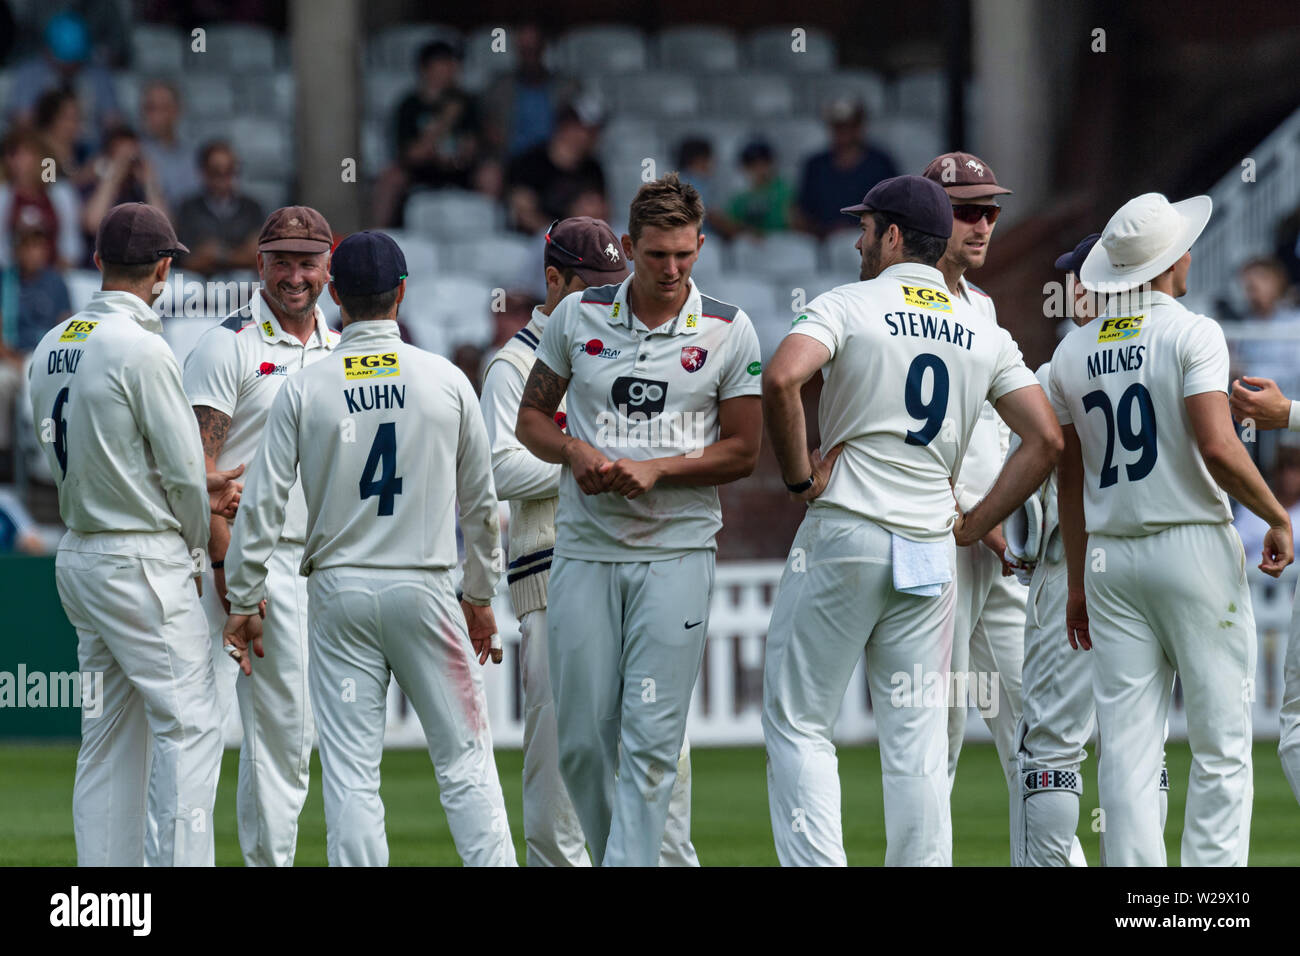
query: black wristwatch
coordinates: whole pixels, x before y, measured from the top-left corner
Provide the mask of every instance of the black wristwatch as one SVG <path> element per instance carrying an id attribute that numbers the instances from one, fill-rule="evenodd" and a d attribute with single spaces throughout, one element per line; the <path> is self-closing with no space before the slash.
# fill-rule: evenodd
<path id="1" fill-rule="evenodd" d="M 806 491 L 812 487 L 814 483 L 814 477 L 811 476 L 805 480 L 796 484 L 786 483 L 786 487 L 791 493 L 800 494 Z"/>
<path id="2" fill-rule="evenodd" d="M 224 568 L 224 559 L 218 561 L 210 561 L 210 567 L 215 570 Z"/>

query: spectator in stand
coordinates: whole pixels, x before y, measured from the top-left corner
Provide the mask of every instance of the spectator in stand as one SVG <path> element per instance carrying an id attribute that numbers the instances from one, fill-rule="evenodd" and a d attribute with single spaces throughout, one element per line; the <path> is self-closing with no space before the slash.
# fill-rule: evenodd
<path id="1" fill-rule="evenodd" d="M 34 555 L 43 555 L 50 551 L 31 517 L 19 499 L 10 489 L 0 487 L 0 554 L 19 553 Z"/>
<path id="2" fill-rule="evenodd" d="M 83 18 L 73 11 L 63 11 L 50 18 L 44 30 L 44 48 L 41 54 L 18 65 L 13 74 L 8 112 L 10 120 L 18 124 L 29 123 L 34 120 L 34 109 L 42 94 L 54 89 L 76 90 L 79 86 L 88 88 L 91 96 L 90 110 L 97 135 L 114 127 L 122 121 L 110 72 L 102 67 L 89 62 L 91 53 L 91 36 Z"/>
<path id="3" fill-rule="evenodd" d="M 423 46 L 417 57 L 418 86 L 398 104 L 393 121 L 398 162 L 382 173 L 375 185 L 374 218 L 382 227 L 398 222 L 400 207 L 411 188 L 471 188 L 474 182 L 474 171 L 480 157 L 482 136 L 480 112 L 474 99 L 460 87 L 462 54 L 459 48 L 443 40 L 437 40 Z"/>
<path id="4" fill-rule="evenodd" d="M 200 189 L 200 179 L 192 146 L 182 142 L 179 135 L 179 124 L 181 113 L 180 96 L 175 86 L 161 79 L 147 82 L 141 93 L 142 150 L 156 174 L 165 199 L 171 209 L 178 209 L 182 201 Z"/>
<path id="5" fill-rule="evenodd" d="M 793 190 L 776 169 L 773 150 L 770 144 L 760 139 L 748 143 L 740 153 L 739 162 L 747 182 L 747 188 L 733 196 L 727 205 L 727 215 L 735 230 L 760 236 L 789 229 L 793 196 Z"/>
<path id="6" fill-rule="evenodd" d="M 1288 512 L 1291 517 L 1293 529 L 1300 520 L 1300 449 L 1293 445 L 1281 445 L 1277 450 L 1269 485 L 1280 503 Z M 1234 524 L 1241 538 L 1248 565 L 1256 565 L 1263 549 L 1263 539 L 1268 530 L 1267 523 L 1239 504 L 1234 504 Z"/>
<path id="7" fill-rule="evenodd" d="M 35 106 L 35 125 L 43 143 L 43 155 L 54 158 L 56 177 L 79 190 L 95 182 L 95 173 L 89 161 L 93 152 L 89 143 L 81 138 L 81 108 L 75 93 L 57 88 L 42 95 Z"/>
<path id="8" fill-rule="evenodd" d="M 0 268 L 7 268 L 12 263 L 13 236 L 21 224 L 39 226 L 50 247 L 49 260 L 61 269 L 81 263 L 83 247 L 80 226 L 80 198 L 72 186 L 57 178 L 49 183 L 42 175 L 42 163 L 45 157 L 42 141 L 34 132 L 18 128 L 5 138 L 3 146 L 4 183 L 0 185 Z"/>
<path id="9" fill-rule="evenodd" d="M 207 275 L 234 270 L 256 269 L 257 241 L 264 219 L 263 210 L 255 200 L 239 192 L 236 185 L 238 170 L 237 158 L 228 143 L 214 140 L 200 148 L 198 159 L 203 185 L 201 192 L 183 201 L 176 216 L 177 236 L 192 251 L 179 262 L 182 269 Z"/>
<path id="10" fill-rule="evenodd" d="M 899 175 L 894 160 L 885 152 L 869 144 L 865 136 L 867 118 L 864 104 L 854 99 L 837 99 L 829 105 L 825 115 L 830 131 L 831 145 L 828 150 L 813 155 L 804 163 L 795 212 L 795 227 L 821 237 L 835 230 L 854 227 L 854 220 L 840 213 L 845 196 L 865 195 L 879 181 Z"/>
<path id="11" fill-rule="evenodd" d="M 507 200 L 512 225 L 518 231 L 532 235 L 542 233 L 552 221 L 564 217 L 576 197 L 587 190 L 595 190 L 605 195 L 606 187 L 604 172 L 594 153 L 604 120 L 603 110 L 593 98 L 580 97 L 561 111 L 550 139 L 521 154 L 511 161 L 507 173 Z"/>
<path id="12" fill-rule="evenodd" d="M 1282 263 L 1270 257 L 1260 257 L 1249 260 L 1240 267 L 1237 277 L 1249 306 L 1243 320 L 1254 323 L 1266 323 L 1269 337 L 1239 339 L 1233 348 L 1234 365 L 1248 375 L 1274 379 L 1286 394 L 1300 393 L 1300 312 L 1287 300 L 1288 278 Z"/>
<path id="13" fill-rule="evenodd" d="M 705 229 L 727 238 L 735 234 L 735 228 L 726 215 L 716 185 L 714 152 L 710 141 L 701 137 L 687 137 L 678 146 L 676 160 L 680 179 L 695 187 L 700 194 L 705 210 Z"/>
<path id="14" fill-rule="evenodd" d="M 577 91 L 573 83 L 559 80 L 543 64 L 545 41 L 540 25 L 529 23 L 507 32 L 507 43 L 512 43 L 517 65 L 512 72 L 499 74 L 484 96 L 485 134 L 492 149 L 512 158 L 548 140 L 552 133 L 558 109 Z"/>
<path id="15" fill-rule="evenodd" d="M 43 218 L 37 217 L 29 222 L 20 221 L 13 232 L 13 265 L 0 271 L 0 462 L 0 473 L 5 473 L 12 460 L 13 445 L 14 401 L 21 390 L 27 357 L 48 330 L 72 313 L 67 287 L 58 271 L 53 268 L 53 239 Z"/>
<path id="16" fill-rule="evenodd" d="M 129 127 L 119 127 L 105 136 L 103 153 L 92 162 L 96 177 L 95 183 L 82 189 L 83 201 L 81 221 L 87 251 L 83 265 L 87 268 L 94 268 L 92 253 L 101 220 L 114 207 L 123 203 L 142 202 L 156 207 L 169 215 L 169 210 L 153 167 L 143 153 L 138 136 Z"/>

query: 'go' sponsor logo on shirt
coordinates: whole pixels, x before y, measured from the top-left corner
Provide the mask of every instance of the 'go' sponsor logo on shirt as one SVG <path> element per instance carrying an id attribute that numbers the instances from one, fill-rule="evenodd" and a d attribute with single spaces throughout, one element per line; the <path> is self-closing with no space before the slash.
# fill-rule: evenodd
<path id="1" fill-rule="evenodd" d="M 639 413 L 647 417 L 652 417 L 663 412 L 665 405 L 668 382 L 648 380 L 622 376 L 615 379 L 611 391 L 611 398 L 614 405 L 623 415 Z"/>
<path id="2" fill-rule="evenodd" d="M 396 376 L 401 373 L 397 353 L 390 352 L 364 355 L 343 355 L 345 379 L 352 380 Z"/>
<path id="3" fill-rule="evenodd" d="M 1127 340 L 1138 337 L 1145 315 L 1109 318 L 1103 321 L 1098 334 L 1098 343 L 1106 343 Z"/>
<path id="4" fill-rule="evenodd" d="M 59 338 L 59 342 L 75 342 L 84 341 L 97 326 L 98 321 L 87 321 L 75 320 L 70 322 Z"/>
<path id="5" fill-rule="evenodd" d="M 924 287 L 914 287 L 903 285 L 901 287 L 905 302 L 910 305 L 945 312 L 952 312 L 951 300 L 946 293 Z"/>

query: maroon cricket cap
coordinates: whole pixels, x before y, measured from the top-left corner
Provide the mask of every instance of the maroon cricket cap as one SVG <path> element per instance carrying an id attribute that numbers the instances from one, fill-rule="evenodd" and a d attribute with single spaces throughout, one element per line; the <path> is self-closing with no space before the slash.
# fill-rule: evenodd
<path id="1" fill-rule="evenodd" d="M 328 252 L 333 247 L 333 236 L 330 226 L 321 213 L 308 206 L 289 206 L 277 209 L 269 215 L 264 224 L 258 239 L 258 252 L 287 251 L 306 253 Z"/>
<path id="2" fill-rule="evenodd" d="M 584 216 L 557 220 L 546 233 L 544 263 L 561 269 L 571 268 L 589 285 L 603 285 L 620 283 L 630 274 L 624 260 L 620 242 L 608 224 L 599 219 Z"/>
<path id="3" fill-rule="evenodd" d="M 114 207 L 101 219 L 96 238 L 96 251 L 103 262 L 118 264 L 136 264 L 153 263 L 162 258 L 173 257 L 189 252 L 189 248 L 180 243 L 169 220 L 160 209 L 144 203 L 124 203 Z"/>
<path id="4" fill-rule="evenodd" d="M 999 185 L 990 166 L 974 154 L 958 151 L 939 155 L 927 166 L 922 175 L 943 187 L 951 198 L 968 199 L 1001 194 L 1012 194 L 1011 190 Z"/>

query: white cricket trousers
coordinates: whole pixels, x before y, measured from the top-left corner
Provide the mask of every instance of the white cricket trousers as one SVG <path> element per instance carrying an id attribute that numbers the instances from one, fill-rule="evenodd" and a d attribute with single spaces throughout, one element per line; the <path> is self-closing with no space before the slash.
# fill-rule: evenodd
<path id="1" fill-rule="evenodd" d="M 227 617 L 219 599 L 210 572 L 206 575 L 204 601 L 211 632 L 218 707 L 223 723 L 233 700 L 237 698 L 243 733 L 241 744 L 236 795 L 238 837 L 246 866 L 292 866 L 295 857 L 299 815 L 307 797 L 310 775 L 310 760 L 315 734 L 308 688 L 308 628 L 306 579 L 299 574 L 303 545 L 281 540 L 269 558 L 266 583 L 267 605 L 263 641 L 265 658 L 254 658 L 252 677 L 243 676 L 238 664 L 225 652 L 222 633 Z"/>
<path id="2" fill-rule="evenodd" d="M 1023 712 L 1015 735 L 1017 779 L 1010 791 L 1012 866 L 1052 866 L 1087 865 L 1076 834 L 1082 785 L 1081 766 L 1086 757 L 1085 746 L 1094 728 L 1093 663 L 1095 652 L 1070 648 L 1066 632 L 1067 568 L 1064 560 L 1039 562 L 1029 585 L 1024 635 Z"/>
<path id="3" fill-rule="evenodd" d="M 1192 765 L 1188 785 L 1181 855 L 1183 866 L 1233 866 L 1247 863 L 1253 794 L 1251 699 L 1256 668 L 1257 638 L 1241 540 L 1231 524 L 1181 524 L 1141 537 L 1089 536 L 1085 585 L 1095 669 L 1094 679 L 1101 750 L 1098 787 L 1105 824 L 1106 865 L 1162 866 L 1167 863 L 1157 798 L 1164 732 L 1175 671 L 1182 684 Z"/>
<path id="4" fill-rule="evenodd" d="M 660 862 L 684 744 L 688 710 L 703 656 L 714 573 L 714 551 L 700 549 L 680 558 L 640 562 L 596 562 L 554 557 L 548 589 L 547 641 L 554 698 L 560 771 L 597 866 L 654 866 Z M 689 832 L 672 837 L 674 844 L 689 843 Z"/>
<path id="5" fill-rule="evenodd" d="M 1288 645 L 1284 665 L 1284 688 L 1280 716 L 1280 731 L 1278 751 L 1282 766 L 1296 799 L 1300 802 L 1300 589 L 1297 589 L 1297 598 L 1293 608 Z"/>
<path id="6" fill-rule="evenodd" d="M 560 772 L 555 714 L 547 648 L 547 608 L 526 612 L 520 620 L 521 640 L 522 681 L 524 700 L 523 773 L 523 820 L 528 866 L 590 867 L 584 834 Z M 659 866 L 699 866 L 698 858 L 690 840 L 691 776 L 689 741 L 684 739 L 669 807 L 669 814 L 659 860 Z"/>
<path id="7" fill-rule="evenodd" d="M 890 533 L 865 518 L 813 508 L 800 525 L 777 594 L 766 643 L 762 721 L 767 752 L 770 813 L 777 854 L 782 865 L 846 866 L 836 752 L 831 737 L 848 683 L 865 646 L 867 677 L 879 739 L 887 846 L 885 865 L 951 865 L 951 828 L 946 760 L 947 694 L 926 695 L 910 684 L 919 666 L 923 681 L 947 688 L 952 639 L 954 592 L 950 582 L 936 598 L 904 594 L 894 590 Z"/>
<path id="8" fill-rule="evenodd" d="M 1016 730 L 1022 710 L 1021 682 L 1024 653 L 1027 589 L 1014 576 L 1002 577 L 1000 559 L 988 547 L 979 542 L 969 546 L 956 548 L 956 570 L 955 579 L 956 607 L 951 667 L 954 674 L 970 673 L 997 677 L 998 694 L 990 707 L 980 712 L 990 730 L 1011 793 L 1016 792 Z M 957 700 L 948 715 L 948 775 L 951 788 L 963 742 L 970 700 Z M 974 678 L 969 686 L 979 686 Z"/>
<path id="9" fill-rule="evenodd" d="M 394 677 L 420 718 L 453 839 L 466 866 L 515 866 L 516 858 L 494 758 L 481 670 L 473 651 L 449 571 L 328 567 L 314 571 L 308 579 L 310 652 L 309 681 L 321 756 L 329 865 L 387 865 L 389 857 L 379 785 L 390 677 Z"/>
<path id="10" fill-rule="evenodd" d="M 79 534 L 69 531 L 61 541 L 56 559 L 56 581 L 63 607 L 77 634 L 80 671 L 103 674 L 102 711 L 96 717 L 83 708 L 82 731 L 72 807 L 79 866 L 210 866 L 214 864 L 212 817 L 222 748 L 206 625 L 193 578 L 193 561 L 177 532 Z"/>

